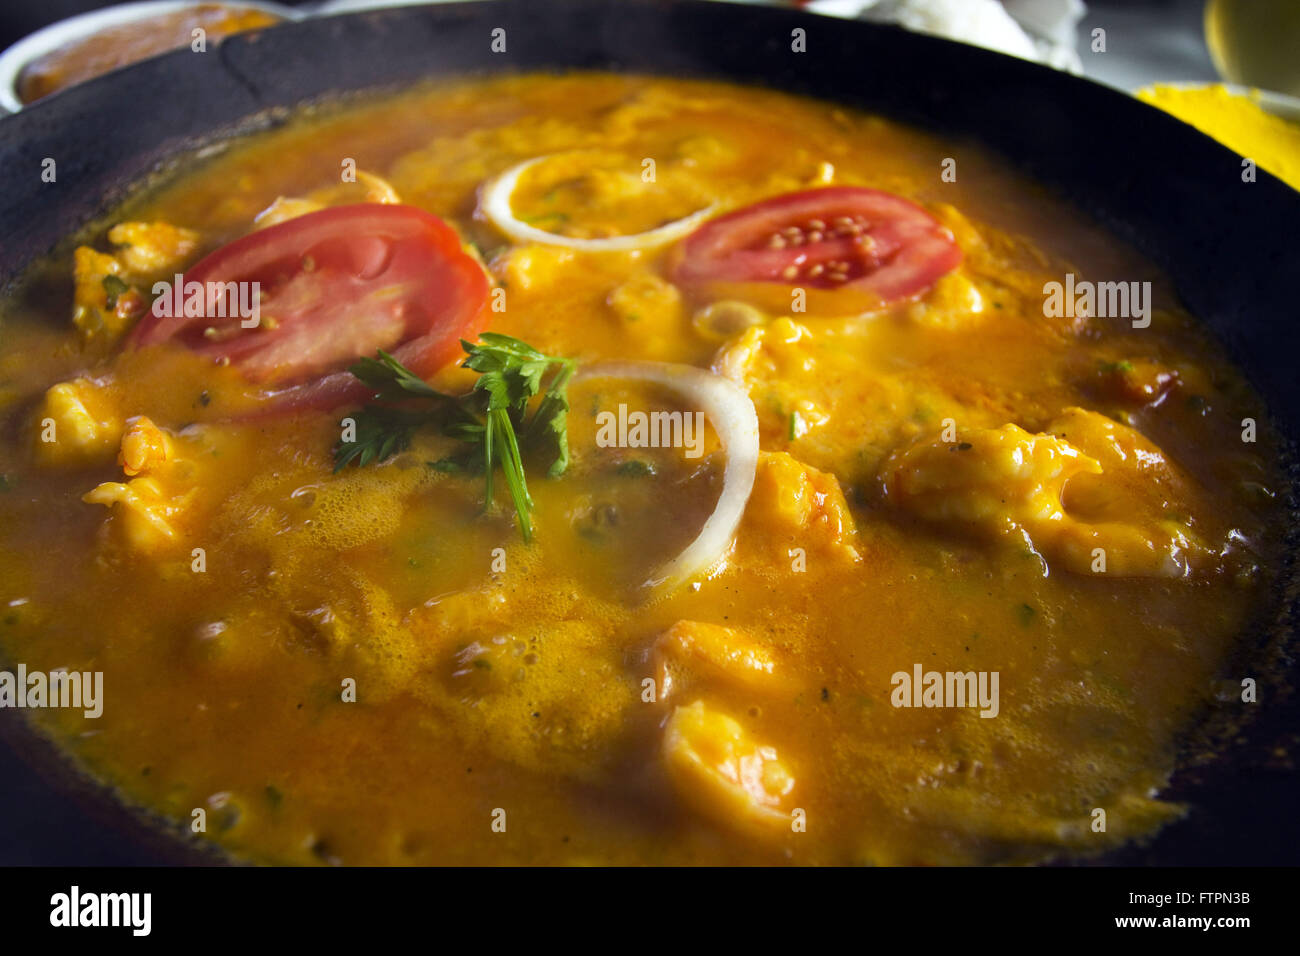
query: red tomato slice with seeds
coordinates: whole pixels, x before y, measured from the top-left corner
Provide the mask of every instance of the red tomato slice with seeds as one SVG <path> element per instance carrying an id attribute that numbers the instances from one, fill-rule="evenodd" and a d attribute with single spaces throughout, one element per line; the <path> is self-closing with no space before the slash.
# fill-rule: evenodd
<path id="1" fill-rule="evenodd" d="M 960 263 L 963 256 L 950 231 L 917 204 L 890 193 L 859 187 L 845 186 L 813 189 L 774 197 L 709 221 L 687 238 L 680 247 L 673 277 L 682 284 L 711 286 L 742 298 L 771 297 L 770 286 L 780 285 L 785 308 L 789 307 L 788 288 L 797 287 L 823 294 L 819 301 L 832 311 L 838 298 L 849 312 L 864 306 L 877 308 L 917 296 Z"/>
<path id="2" fill-rule="evenodd" d="M 171 342 L 235 366 L 247 379 L 263 387 L 274 408 L 325 408 L 364 398 L 369 390 L 345 370 L 356 359 L 384 348 L 417 374 L 428 377 L 459 355 L 459 338 L 473 339 L 486 321 L 488 280 L 478 263 L 463 251 L 456 231 L 435 216 L 412 206 L 367 203 L 332 208 L 307 214 L 238 239 L 209 254 L 184 274 L 181 294 L 168 293 L 136 327 L 129 342 L 136 348 Z M 259 285 L 256 325 L 234 303 L 250 303 L 252 282 Z M 179 308 L 192 293 L 200 308 Z"/>

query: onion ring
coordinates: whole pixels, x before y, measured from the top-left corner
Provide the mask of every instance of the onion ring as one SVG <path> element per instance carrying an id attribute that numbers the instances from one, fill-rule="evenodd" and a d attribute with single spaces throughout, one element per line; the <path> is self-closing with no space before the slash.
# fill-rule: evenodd
<path id="1" fill-rule="evenodd" d="M 690 366 L 656 362 L 609 362 L 583 366 L 575 375 L 574 381 L 597 378 L 614 378 L 643 380 L 662 386 L 689 400 L 708 416 L 727 454 L 722 488 L 714 509 L 693 541 L 674 558 L 654 571 L 644 583 L 645 587 L 675 586 L 698 573 L 716 571 L 730 548 L 753 488 L 759 453 L 759 427 L 756 412 L 749 395 L 733 382 L 714 373 Z"/>
<path id="2" fill-rule="evenodd" d="M 521 175 L 533 166 L 552 157 L 543 156 L 527 160 L 508 169 L 485 185 L 481 194 L 481 210 L 491 223 L 510 238 L 520 243 L 533 242 L 590 252 L 615 252 L 650 249 L 669 243 L 692 231 L 714 212 L 716 205 L 710 205 L 691 214 L 648 231 L 628 235 L 597 239 L 568 237 L 536 228 L 516 218 L 511 205 L 511 200 Z"/>

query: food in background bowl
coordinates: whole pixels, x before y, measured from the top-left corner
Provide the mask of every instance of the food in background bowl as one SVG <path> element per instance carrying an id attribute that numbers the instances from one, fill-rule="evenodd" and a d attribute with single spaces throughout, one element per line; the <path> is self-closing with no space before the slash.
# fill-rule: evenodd
<path id="1" fill-rule="evenodd" d="M 281 8 L 272 4 L 147 2 L 124 4 L 61 21 L 22 40 L 5 52 L 0 73 L 4 80 L 3 105 L 15 110 L 60 90 L 171 49 L 193 46 L 201 40 L 205 47 L 235 33 L 274 25 L 295 13 L 289 8 Z"/>

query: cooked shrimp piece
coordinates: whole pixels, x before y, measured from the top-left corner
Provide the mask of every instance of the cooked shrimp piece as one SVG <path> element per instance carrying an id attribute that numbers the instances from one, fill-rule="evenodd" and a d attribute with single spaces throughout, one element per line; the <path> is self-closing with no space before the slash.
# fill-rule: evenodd
<path id="1" fill-rule="evenodd" d="M 401 199 L 395 189 L 383 177 L 361 170 L 356 170 L 356 182 L 336 184 L 316 190 L 304 197 L 290 197 L 280 196 L 254 218 L 254 230 L 260 229 L 279 224 L 300 216 L 334 206 L 362 202 L 390 204 L 400 203 Z"/>
<path id="2" fill-rule="evenodd" d="M 91 379 L 82 377 L 71 381 L 57 384 L 48 389 L 34 417 L 35 449 L 37 460 L 46 466 L 80 466 L 108 460 L 117 446 L 125 426 L 109 390 Z"/>
<path id="3" fill-rule="evenodd" d="M 1144 577 L 1182 577 L 1209 566 L 1214 553 L 1189 527 L 1185 517 L 1198 509 L 1191 485 L 1154 445 L 1133 429 L 1081 408 L 1071 408 L 1051 423 L 1046 434 L 1032 434 L 1016 425 L 961 431 L 956 441 L 926 440 L 892 454 L 881 469 L 886 500 L 931 522 L 961 525 L 988 538 L 1020 537 L 1050 563 L 1059 563 L 1072 572 Z"/>
<path id="4" fill-rule="evenodd" d="M 787 804 L 797 781 L 773 747 L 756 742 L 738 721 L 698 700 L 690 705 L 676 707 L 664 730 L 662 752 L 669 774 L 682 798 L 702 814 L 727 827 L 742 830 L 758 836 L 768 836 L 790 828 L 792 811 Z"/>
<path id="5" fill-rule="evenodd" d="M 710 683 L 721 683 L 729 686 L 768 693 L 785 690 L 785 681 L 772 652 L 738 629 L 682 619 L 660 635 L 654 644 L 652 653 L 661 701 L 678 692 L 682 687 Z"/>

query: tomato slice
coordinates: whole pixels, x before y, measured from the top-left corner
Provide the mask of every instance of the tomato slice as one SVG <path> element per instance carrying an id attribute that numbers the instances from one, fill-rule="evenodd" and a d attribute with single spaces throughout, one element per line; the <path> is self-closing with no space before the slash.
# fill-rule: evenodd
<path id="1" fill-rule="evenodd" d="M 435 216 L 409 205 L 362 203 L 310 213 L 251 234 L 221 247 L 193 266 L 183 277 L 182 293 L 166 292 L 132 333 L 130 345 L 137 348 L 171 342 L 235 365 L 248 380 L 263 386 L 274 407 L 330 407 L 363 397 L 368 390 L 344 368 L 357 358 L 384 348 L 416 373 L 427 377 L 458 356 L 460 337 L 473 338 L 485 323 L 488 280 L 479 264 L 463 251 L 456 231 Z M 235 303 L 250 304 L 254 282 L 259 283 L 256 324 Z"/>
<path id="2" fill-rule="evenodd" d="M 789 307 L 788 288 L 798 287 L 824 294 L 820 303 L 834 310 L 837 300 L 844 311 L 883 306 L 916 296 L 959 264 L 963 256 L 950 231 L 915 203 L 890 193 L 861 187 L 845 186 L 812 189 L 778 196 L 713 219 L 696 230 L 680 247 L 673 275 L 680 284 L 714 286 L 714 291 L 746 298 L 773 298 L 762 287 L 780 285 L 785 307 Z"/>

